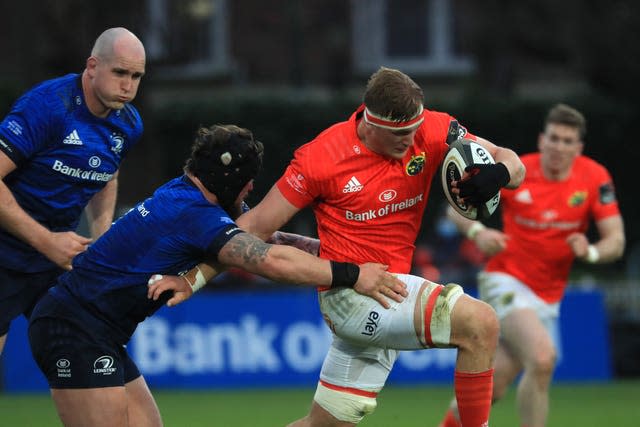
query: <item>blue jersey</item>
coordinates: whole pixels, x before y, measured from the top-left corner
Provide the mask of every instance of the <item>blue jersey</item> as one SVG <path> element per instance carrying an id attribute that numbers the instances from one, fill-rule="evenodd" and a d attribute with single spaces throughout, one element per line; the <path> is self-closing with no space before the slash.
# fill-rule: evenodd
<path id="1" fill-rule="evenodd" d="M 76 229 L 83 210 L 90 199 L 112 179 L 125 155 L 140 138 L 143 130 L 142 122 L 138 112 L 132 105 L 126 104 L 122 110 L 114 110 L 105 118 L 96 117 L 87 109 L 81 85 L 81 76 L 76 74 L 69 75 L 41 83 L 20 97 L 13 106 L 11 111 L 0 124 L 0 148 L 18 167 L 4 179 L 19 205 L 34 219 L 52 231 L 67 231 Z M 54 264 L 30 246 L 4 230 L 0 230 L 0 266 L 18 271 L 36 272 L 55 268 Z"/>
<path id="2" fill-rule="evenodd" d="M 147 299 L 148 279 L 155 273 L 174 275 L 186 272 L 206 257 L 215 259 L 220 249 L 234 236 L 242 231 L 222 208 L 207 201 L 187 176 L 172 180 L 158 189 L 152 197 L 139 204 L 114 223 L 111 228 L 84 252 L 74 258 L 72 270 L 60 276 L 55 286 L 49 290 L 50 295 L 64 305 L 64 310 L 41 303 L 36 308 L 31 318 L 45 317 L 54 313 L 75 322 L 97 334 L 115 339 L 122 344 L 127 342 L 138 324 L 162 306 L 170 295 L 165 295 L 158 301 Z"/>

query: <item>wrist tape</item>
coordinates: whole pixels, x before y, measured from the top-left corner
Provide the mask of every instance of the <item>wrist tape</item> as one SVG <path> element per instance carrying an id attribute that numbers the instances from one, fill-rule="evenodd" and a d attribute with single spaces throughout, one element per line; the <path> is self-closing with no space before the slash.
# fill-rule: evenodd
<path id="1" fill-rule="evenodd" d="M 480 222 L 474 222 L 468 229 L 466 233 L 466 237 L 470 240 L 474 240 L 478 233 L 482 231 L 487 228 Z"/>
<path id="2" fill-rule="evenodd" d="M 360 268 L 356 264 L 350 263 L 341 263 L 343 262 L 330 261 L 332 277 L 331 287 L 348 287 L 353 288 L 357 281 L 359 276 Z"/>
<path id="3" fill-rule="evenodd" d="M 197 270 L 194 283 L 191 283 L 186 274 L 182 276 L 187 282 L 191 288 L 193 293 L 197 292 L 199 290 L 207 284 L 207 281 L 203 274 L 198 266 L 196 266 L 196 270 Z"/>
<path id="4" fill-rule="evenodd" d="M 593 264 L 597 262 L 600 258 L 600 254 L 597 248 L 593 245 L 589 245 L 587 254 L 586 261 Z"/>

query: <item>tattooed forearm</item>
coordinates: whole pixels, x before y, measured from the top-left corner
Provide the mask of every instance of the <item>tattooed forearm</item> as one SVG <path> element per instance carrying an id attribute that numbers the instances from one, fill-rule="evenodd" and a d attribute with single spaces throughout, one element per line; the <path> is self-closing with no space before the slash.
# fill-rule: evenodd
<path id="1" fill-rule="evenodd" d="M 311 254 L 318 255 L 319 252 L 320 240 L 296 234 L 276 231 L 269 240 L 270 243 L 292 246 Z"/>
<path id="2" fill-rule="evenodd" d="M 219 255 L 219 259 L 224 258 L 224 263 L 227 264 L 249 267 L 247 266 L 255 266 L 264 261 L 271 246 L 260 239 L 248 233 L 240 233 L 235 236 L 224 246 Z"/>

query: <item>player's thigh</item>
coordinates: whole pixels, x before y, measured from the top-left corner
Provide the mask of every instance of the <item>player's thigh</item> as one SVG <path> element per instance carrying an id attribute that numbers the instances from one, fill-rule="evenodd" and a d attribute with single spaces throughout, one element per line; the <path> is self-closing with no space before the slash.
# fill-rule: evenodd
<path id="1" fill-rule="evenodd" d="M 364 347 L 372 346 L 400 350 L 411 350 L 435 347 L 450 347 L 451 323 L 451 316 L 453 308 L 463 292 L 460 286 L 452 284 L 445 286 L 411 275 L 397 275 L 401 280 L 407 284 L 408 296 L 401 302 L 390 301 L 391 308 L 386 309 L 373 299 L 359 294 L 352 289 L 345 288 L 332 290 L 321 293 L 320 298 L 321 311 L 329 326 L 336 335 L 346 341 Z"/>
<path id="2" fill-rule="evenodd" d="M 495 310 L 500 320 L 501 332 L 501 344 L 507 347 L 512 355 L 522 363 L 530 363 L 537 359 L 543 361 L 552 357 L 556 359 L 560 349 L 558 326 L 559 304 L 555 303 L 550 304 L 540 298 L 524 283 L 508 274 L 491 272 L 484 272 L 479 275 L 479 288 L 481 298 L 489 303 Z"/>
<path id="3" fill-rule="evenodd" d="M 6 335 L 9 330 L 10 324 L 12 320 L 23 314 L 28 317 L 39 298 L 46 293 L 47 289 L 53 284 L 57 276 L 61 273 L 61 269 L 54 269 L 42 272 L 34 273 L 26 273 L 0 268 L 0 335 Z"/>
<path id="4" fill-rule="evenodd" d="M 518 360 L 503 343 L 500 343 L 496 350 L 494 362 L 494 371 L 493 400 L 501 399 L 523 368 L 522 364 Z"/>
<path id="5" fill-rule="evenodd" d="M 527 364 L 542 360 L 555 360 L 556 354 L 555 346 L 552 337 L 547 328 L 536 312 L 531 307 L 513 310 L 501 320 L 501 341 L 518 360 L 523 364 Z"/>
<path id="6" fill-rule="evenodd" d="M 139 427 L 158 427 L 162 426 L 161 416 L 156 403 L 143 377 L 139 375 L 137 378 L 125 384 L 127 396 L 129 425 Z"/>
<path id="7" fill-rule="evenodd" d="M 114 387 L 79 389 L 51 389 L 51 395 L 56 406 L 60 418 L 65 427 L 85 426 L 100 427 L 111 427 L 128 426 L 127 399 L 127 393 L 124 386 Z"/>

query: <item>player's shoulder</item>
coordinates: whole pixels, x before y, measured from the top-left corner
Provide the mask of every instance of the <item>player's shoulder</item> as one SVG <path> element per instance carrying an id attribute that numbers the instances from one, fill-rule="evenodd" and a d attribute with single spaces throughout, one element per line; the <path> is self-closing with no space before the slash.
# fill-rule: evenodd
<path id="1" fill-rule="evenodd" d="M 538 152 L 530 152 L 528 153 L 520 154 L 519 157 L 522 163 L 527 167 L 532 166 L 539 165 L 540 161 L 540 153 Z"/>
<path id="2" fill-rule="evenodd" d="M 122 109 L 118 111 L 118 115 L 119 119 L 123 121 L 126 125 L 126 126 L 130 128 L 133 133 L 138 135 L 142 133 L 143 129 L 143 122 L 141 117 L 138 111 L 134 105 L 127 103 Z"/>
<path id="3" fill-rule="evenodd" d="M 72 88 L 80 89 L 80 75 L 76 73 L 71 73 L 66 75 L 57 77 L 51 79 L 45 80 L 33 86 L 28 92 L 50 93 L 54 93 L 61 89 Z"/>
<path id="4" fill-rule="evenodd" d="M 299 147 L 296 151 L 296 155 L 314 156 L 319 161 L 326 158 L 332 158 L 343 155 L 351 150 L 353 144 L 348 144 L 344 142 L 352 140 L 357 143 L 356 131 L 352 123 L 347 121 L 334 124 L 321 132 L 312 140 Z"/>
<path id="5" fill-rule="evenodd" d="M 592 158 L 585 155 L 581 155 L 576 158 L 574 163 L 575 167 L 581 170 L 605 170 L 606 172 L 606 167 L 596 160 Z"/>
<path id="6" fill-rule="evenodd" d="M 466 136 L 468 131 L 449 113 L 435 110 L 424 109 L 424 121 L 422 126 L 420 126 L 417 136 L 424 138 L 427 143 L 435 143 L 450 142 Z"/>
<path id="7" fill-rule="evenodd" d="M 78 74 L 67 74 L 67 75 L 43 81 L 37 84 L 31 88 L 20 98 L 19 102 L 25 102 L 42 104 L 47 106 L 47 108 L 54 108 L 63 107 L 69 110 L 74 105 L 80 102 L 80 99 L 74 99 L 81 90 Z"/>

